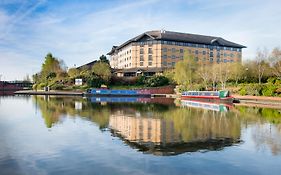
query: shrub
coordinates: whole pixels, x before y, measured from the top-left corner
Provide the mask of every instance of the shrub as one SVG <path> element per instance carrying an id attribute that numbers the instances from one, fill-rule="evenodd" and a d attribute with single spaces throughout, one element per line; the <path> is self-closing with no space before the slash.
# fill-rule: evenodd
<path id="1" fill-rule="evenodd" d="M 50 88 L 50 89 L 55 90 L 63 90 L 64 86 L 65 85 L 59 84 L 53 84 Z"/>
<path id="2" fill-rule="evenodd" d="M 145 83 L 147 79 L 147 77 L 143 76 L 139 76 L 137 79 L 136 84 L 139 85 L 145 85 Z"/>
<path id="3" fill-rule="evenodd" d="M 93 87 L 98 88 L 103 84 L 107 84 L 107 82 L 105 82 L 102 78 L 96 77 L 92 77 L 94 78 L 91 78 L 87 80 L 87 84 L 89 87 Z"/>
<path id="4" fill-rule="evenodd" d="M 239 90 L 239 94 L 242 95 L 247 95 L 247 92 L 245 87 L 243 87 Z"/>
<path id="5" fill-rule="evenodd" d="M 265 96 L 274 96 L 275 94 L 275 92 L 277 88 L 276 86 L 270 83 L 266 85 L 265 85 L 262 90 L 262 95 Z"/>
<path id="6" fill-rule="evenodd" d="M 255 84 L 249 84 L 242 86 L 240 90 L 239 89 L 239 94 L 242 95 L 249 95 L 258 96 L 262 95 L 262 91 L 263 85 Z"/>
<path id="7" fill-rule="evenodd" d="M 158 75 L 150 77 L 145 80 L 145 85 L 149 87 L 154 87 L 167 85 L 169 84 L 169 80 L 168 78 L 164 76 L 159 76 Z"/>
<path id="8" fill-rule="evenodd" d="M 135 85 L 137 84 L 138 86 L 137 81 L 137 79 L 140 77 L 122 77 L 112 76 L 110 81 L 110 85 L 121 86 L 126 85 L 124 86 L 131 85 Z"/>
<path id="9" fill-rule="evenodd" d="M 48 85 L 45 83 L 40 83 L 39 85 L 38 83 L 37 89 L 42 89 L 46 86 Z"/>

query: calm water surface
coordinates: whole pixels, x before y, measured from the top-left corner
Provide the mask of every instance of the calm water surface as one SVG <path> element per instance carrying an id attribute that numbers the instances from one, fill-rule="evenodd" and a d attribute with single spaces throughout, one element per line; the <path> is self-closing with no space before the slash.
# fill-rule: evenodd
<path id="1" fill-rule="evenodd" d="M 220 105 L 215 105 L 186 101 L 175 101 L 171 99 L 101 98 L 60 97 L 36 96 L 27 97 L 19 96 L 1 96 L 0 101 L 0 174 L 118 174 L 262 174 L 280 174 L 281 170 L 281 110 L 249 107 L 236 107 Z"/>

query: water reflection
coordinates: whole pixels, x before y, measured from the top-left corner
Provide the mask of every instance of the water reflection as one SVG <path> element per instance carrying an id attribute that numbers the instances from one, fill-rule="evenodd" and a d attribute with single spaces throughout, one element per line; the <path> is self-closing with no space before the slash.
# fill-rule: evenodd
<path id="1" fill-rule="evenodd" d="M 207 102 L 202 101 L 188 100 L 181 100 L 181 105 L 183 106 L 197 108 L 216 111 L 222 112 L 226 112 L 230 110 L 228 109 L 232 107 L 232 106 L 227 104 L 223 104 Z"/>
<path id="2" fill-rule="evenodd" d="M 174 105 L 180 102 L 174 103 L 174 99 L 160 98 L 91 98 L 85 99 L 78 97 L 64 97 L 34 96 L 33 100 L 39 110 L 40 110 L 45 121 L 46 127 L 50 128 L 55 125 L 63 122 L 65 117 L 68 116 L 73 118 L 78 117 L 91 121 L 98 126 L 102 130 L 110 129 L 112 135 L 118 137 L 131 147 L 136 148 L 143 152 L 158 155 L 173 155 L 188 152 L 207 150 L 218 150 L 241 142 L 241 133 L 242 127 L 248 127 L 255 123 L 254 128 L 255 131 L 251 134 L 258 150 L 265 145 L 269 146 L 273 154 L 277 154 L 281 153 L 281 122 L 280 111 L 266 108 L 233 107 L 220 104 L 214 104 L 190 101 L 181 101 L 179 105 Z"/>
<path id="3" fill-rule="evenodd" d="M 174 106 L 173 99 L 149 98 L 98 98 L 83 99 L 78 97 L 74 98 L 64 97 L 35 96 L 33 99 L 37 106 L 41 111 L 47 127 L 50 128 L 56 124 L 62 123 L 65 116 L 76 117 L 78 116 L 91 121 L 96 124 L 102 129 L 110 128 L 113 135 L 119 137 L 132 147 L 137 148 L 141 151 L 158 155 L 170 155 L 201 150 L 216 150 L 240 142 L 241 129 L 240 121 L 233 115 L 228 115 L 214 111 L 188 108 L 181 108 Z"/>

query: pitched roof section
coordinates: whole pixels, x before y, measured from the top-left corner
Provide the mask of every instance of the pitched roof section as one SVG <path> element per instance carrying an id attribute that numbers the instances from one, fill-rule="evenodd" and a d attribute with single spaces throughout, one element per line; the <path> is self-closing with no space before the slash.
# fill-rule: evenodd
<path id="1" fill-rule="evenodd" d="M 137 42 L 138 41 L 145 36 L 147 36 L 153 40 L 159 40 L 172 41 L 185 42 L 199 44 L 204 44 L 211 45 L 215 43 L 215 42 L 220 46 L 230 47 L 241 48 L 245 48 L 247 47 L 233 42 L 231 42 L 220 37 L 201 35 L 175 32 L 169 31 L 158 30 L 154 31 L 148 31 L 129 40 L 117 47 L 112 48 L 112 50 L 107 54 L 110 55 L 115 51 L 133 42 Z"/>

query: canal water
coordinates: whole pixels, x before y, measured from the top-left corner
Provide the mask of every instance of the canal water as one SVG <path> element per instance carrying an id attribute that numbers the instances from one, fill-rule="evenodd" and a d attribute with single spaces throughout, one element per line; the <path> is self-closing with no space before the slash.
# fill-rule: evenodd
<path id="1" fill-rule="evenodd" d="M 280 174 L 281 170 L 281 110 L 264 108 L 221 105 L 202 102 L 184 101 L 156 98 L 152 99 L 142 98 L 92 98 L 70 97 L 30 96 L 1 96 L 0 101 L 0 174 L 120 174 L 224 174 Z"/>

